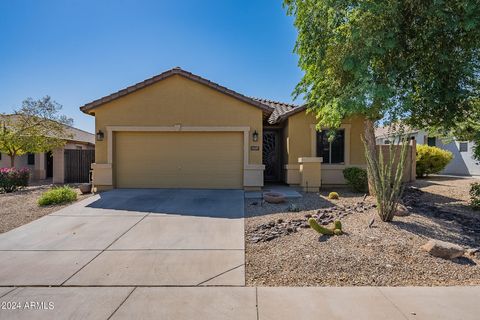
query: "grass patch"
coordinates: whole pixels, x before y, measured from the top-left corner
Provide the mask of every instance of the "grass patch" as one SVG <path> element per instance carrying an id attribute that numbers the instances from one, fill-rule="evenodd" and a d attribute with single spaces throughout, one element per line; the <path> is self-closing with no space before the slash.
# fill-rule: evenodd
<path id="1" fill-rule="evenodd" d="M 62 187 L 55 187 L 45 192 L 41 196 L 38 200 L 38 204 L 41 206 L 60 204 L 75 201 L 77 198 L 77 192 L 72 188 L 68 186 L 64 186 Z"/>

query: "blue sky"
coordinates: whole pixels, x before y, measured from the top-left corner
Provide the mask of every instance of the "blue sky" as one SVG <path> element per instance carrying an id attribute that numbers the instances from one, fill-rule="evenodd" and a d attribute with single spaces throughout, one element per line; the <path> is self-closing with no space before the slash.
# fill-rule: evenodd
<path id="1" fill-rule="evenodd" d="M 302 74 L 297 65 L 297 56 L 292 53 L 296 36 L 291 17 L 287 17 L 280 0 L 207 1 L 193 0 L 171 1 L 122 1 L 92 1 L 6 0 L 0 2 L 0 112 L 9 113 L 27 97 L 39 98 L 47 94 L 64 106 L 63 113 L 73 118 L 77 127 L 94 132 L 94 118 L 79 112 L 79 106 L 174 67 L 178 66 L 246 95 L 291 102 L 291 94 Z"/>

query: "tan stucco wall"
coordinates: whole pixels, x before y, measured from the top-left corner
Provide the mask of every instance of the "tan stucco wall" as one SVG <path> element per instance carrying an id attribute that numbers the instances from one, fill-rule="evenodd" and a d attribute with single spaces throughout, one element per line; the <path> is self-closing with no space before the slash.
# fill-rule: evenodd
<path id="1" fill-rule="evenodd" d="M 315 150 L 316 138 L 313 126 L 317 123 L 315 115 L 301 112 L 288 118 L 284 134 L 284 138 L 286 157 L 285 170 L 286 182 L 290 184 L 301 184 L 300 169 L 298 159 L 302 157 L 316 157 Z M 322 172 L 322 184 L 345 184 L 342 170 L 349 166 L 353 166 L 366 167 L 366 162 L 363 145 L 361 139 L 364 129 L 364 117 L 357 116 L 344 120 L 342 124 L 346 131 L 346 137 L 345 156 L 346 164 L 322 164 L 321 168 Z"/>
<path id="2" fill-rule="evenodd" d="M 108 164 L 108 140 L 107 126 L 153 126 L 208 127 L 250 127 L 250 132 L 248 136 L 249 143 L 248 150 L 248 160 L 250 165 L 262 165 L 262 139 L 253 143 L 252 134 L 255 130 L 259 133 L 259 137 L 262 137 L 262 110 L 251 105 L 217 91 L 206 86 L 177 75 L 173 76 L 101 106 L 93 110 L 95 114 L 96 132 L 101 129 L 105 134 L 104 141 L 97 141 L 95 148 L 96 164 Z M 259 146 L 259 150 L 249 150 L 252 145 Z M 145 144 L 144 148 L 149 149 L 149 145 Z"/>

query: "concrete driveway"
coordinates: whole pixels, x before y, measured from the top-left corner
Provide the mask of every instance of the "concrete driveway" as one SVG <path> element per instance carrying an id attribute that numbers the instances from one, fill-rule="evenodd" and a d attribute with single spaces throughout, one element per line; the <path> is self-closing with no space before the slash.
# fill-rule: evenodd
<path id="1" fill-rule="evenodd" d="M 2 258 L 0 262 L 0 286 L 73 286 L 196 286 L 223 285 L 244 286 L 244 193 L 240 190 L 199 190 L 121 189 L 99 194 L 4 234 L 0 235 L 0 247 Z"/>

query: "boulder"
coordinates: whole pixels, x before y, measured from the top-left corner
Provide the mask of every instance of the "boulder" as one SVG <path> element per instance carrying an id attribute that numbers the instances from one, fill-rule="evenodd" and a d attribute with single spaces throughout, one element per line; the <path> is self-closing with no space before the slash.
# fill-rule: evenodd
<path id="1" fill-rule="evenodd" d="M 399 216 L 404 217 L 402 216 L 407 216 L 409 215 L 409 211 L 407 207 L 406 206 L 402 204 L 398 204 L 396 212 L 394 214 L 395 216 Z"/>
<path id="2" fill-rule="evenodd" d="M 468 257 L 475 258 L 480 258 L 480 249 L 476 248 L 470 248 L 472 249 L 468 249 L 466 250 L 466 254 Z"/>
<path id="3" fill-rule="evenodd" d="M 264 194 L 263 192 L 263 197 L 266 202 L 274 204 L 282 203 L 286 201 L 286 197 L 284 194 L 276 192 L 265 192 Z"/>
<path id="4" fill-rule="evenodd" d="M 426 251 L 435 257 L 439 257 L 445 259 L 452 259 L 457 258 L 463 256 L 465 252 L 464 248 L 458 245 L 451 243 L 443 241 L 433 239 L 428 241 L 425 245 L 422 246 L 422 249 Z"/>

